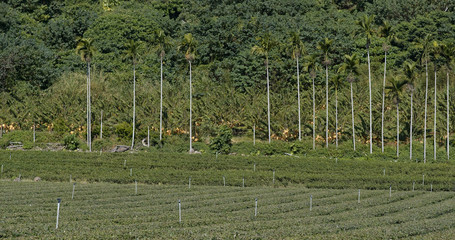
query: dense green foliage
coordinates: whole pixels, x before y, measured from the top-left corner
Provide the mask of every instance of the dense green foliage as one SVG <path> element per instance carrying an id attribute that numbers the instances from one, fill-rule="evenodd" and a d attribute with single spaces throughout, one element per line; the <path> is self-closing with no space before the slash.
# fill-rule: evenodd
<path id="1" fill-rule="evenodd" d="M 405 191 L 393 191 L 389 198 L 389 191 L 379 190 L 361 190 L 361 199 L 359 204 L 357 189 L 336 190 L 308 189 L 300 186 L 287 188 L 251 187 L 193 186 L 189 189 L 184 185 L 163 186 L 138 184 L 136 196 L 134 184 L 76 183 L 74 195 L 72 200 L 72 183 L 30 182 L 13 183 L 1 181 L 0 208 L 2 214 L 0 234 L 2 238 L 20 238 L 60 239 L 69 237 L 81 239 L 144 239 L 152 238 L 167 239 L 301 239 L 452 239 L 455 233 L 454 208 L 455 196 L 453 192 Z M 57 203 L 56 198 L 62 198 L 59 214 L 59 228 L 55 230 Z M 178 200 L 181 200 L 181 224 L 179 220 Z M 257 216 L 255 217 L 255 201 L 257 197 Z M 310 194 L 312 202 L 310 211 Z"/>
<path id="2" fill-rule="evenodd" d="M 183 1 L 179 0 L 103 1 L 88 0 L 80 1 L 29 1 L 10 0 L 0 3 L 0 100 L 0 123 L 12 128 L 30 129 L 34 121 L 44 129 L 68 129 L 61 136 L 74 132 L 85 140 L 86 121 L 85 104 L 85 64 L 75 52 L 76 40 L 81 37 L 92 39 L 97 51 L 92 60 L 92 129 L 98 127 L 101 109 L 105 112 L 103 134 L 112 141 L 125 141 L 130 136 L 125 127 L 117 124 L 130 123 L 132 118 L 132 65 L 124 55 L 128 40 L 140 41 L 145 44 L 137 60 L 136 126 L 139 140 L 150 125 L 153 133 L 159 130 L 159 56 L 164 52 L 164 102 L 163 127 L 167 135 L 188 133 L 188 65 L 183 55 L 177 48 L 185 34 L 190 33 L 198 43 L 193 65 L 193 116 L 195 141 L 210 142 L 220 124 L 233 128 L 234 136 L 242 135 L 251 136 L 252 125 L 256 125 L 258 139 L 265 139 L 267 135 L 264 57 L 252 54 L 251 47 L 258 44 L 257 37 L 268 33 L 279 44 L 268 53 L 271 87 L 271 119 L 272 139 L 295 140 L 298 136 L 295 62 L 287 44 L 291 32 L 298 32 L 306 50 L 301 64 L 301 91 L 303 136 L 312 137 L 311 76 L 303 72 L 303 59 L 308 54 L 322 54 L 316 47 L 317 43 L 326 38 L 333 40 L 332 50 L 328 54 L 325 63 L 329 63 L 329 78 L 338 78 L 337 70 L 344 61 L 344 55 L 358 54 L 360 61 L 360 73 L 354 86 L 355 95 L 356 133 L 360 142 L 368 142 L 367 70 L 366 65 L 365 37 L 356 34 L 359 30 L 355 23 L 362 15 L 375 15 L 370 48 L 373 83 L 373 141 L 379 145 L 381 120 L 382 80 L 384 55 L 383 46 L 385 40 L 377 34 L 384 19 L 394 28 L 395 38 L 388 39 L 388 76 L 400 76 L 404 61 L 419 62 L 414 95 L 415 112 L 421 113 L 424 101 L 424 66 L 420 64 L 423 51 L 418 42 L 428 34 L 432 34 L 432 40 L 447 44 L 455 42 L 455 18 L 453 1 L 415 0 L 396 1 L 366 0 L 339 1 L 287 0 Z M 439 120 L 438 129 L 427 128 L 429 138 L 437 132 L 437 143 L 443 145 L 445 137 L 445 98 L 450 97 L 454 101 L 453 94 L 446 96 L 444 82 L 449 65 L 430 51 L 430 82 L 434 81 L 432 71 L 435 66 L 439 75 L 438 112 L 435 118 L 429 111 L 429 122 Z M 335 123 L 334 100 L 329 98 L 329 107 L 325 103 L 325 72 L 316 71 L 316 129 L 319 145 L 325 141 L 325 109 L 329 109 L 329 141 L 334 141 Z M 339 125 L 340 141 L 349 141 L 351 137 L 349 88 L 344 83 L 338 86 Z M 391 145 L 395 140 L 395 115 L 392 95 L 386 98 L 385 139 Z M 402 96 L 400 137 L 403 142 L 409 139 L 409 95 L 406 91 Z M 170 38 L 171 48 L 157 50 L 156 32 L 161 29 Z M 414 139 L 421 140 L 423 135 L 423 115 L 415 114 Z M 455 104 L 450 104 L 450 111 L 455 112 Z M 451 129 L 455 129 L 453 118 L 449 125 Z M 430 93 L 429 105 L 435 100 Z M 318 55 L 318 63 L 322 64 L 322 59 Z M 125 131 L 117 132 L 121 126 Z M 455 79 L 451 70 L 449 76 Z"/>
<path id="3" fill-rule="evenodd" d="M 432 184 L 433 190 L 455 191 L 454 165 L 450 163 L 428 163 L 424 165 L 419 163 L 399 162 L 384 160 L 377 160 L 370 158 L 328 158 L 324 156 L 276 156 L 272 157 L 254 156 L 198 155 L 194 155 L 156 152 L 131 154 L 55 152 L 18 151 L 11 154 L 7 151 L 0 151 L 0 163 L 5 167 L 1 179 L 13 179 L 21 175 L 23 179 L 32 179 L 37 176 L 47 181 L 67 181 L 71 174 L 72 180 L 94 182 L 130 183 L 136 180 L 141 183 L 156 184 L 187 184 L 190 176 L 193 185 L 218 185 L 223 184 L 223 175 L 226 180 L 226 185 L 233 186 L 241 186 L 244 177 L 246 186 L 286 186 L 290 184 L 300 184 L 307 187 L 317 188 L 388 189 L 391 184 L 393 189 L 410 190 L 414 181 L 418 183 L 418 189 L 430 190 Z M 275 169 L 275 183 L 273 183 L 273 173 Z M 423 174 L 426 183 L 422 186 Z"/>

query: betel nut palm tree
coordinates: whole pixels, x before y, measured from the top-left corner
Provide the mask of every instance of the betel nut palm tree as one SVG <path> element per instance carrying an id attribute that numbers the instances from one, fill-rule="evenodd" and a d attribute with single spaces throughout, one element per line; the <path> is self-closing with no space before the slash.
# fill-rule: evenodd
<path id="1" fill-rule="evenodd" d="M 346 74 L 346 79 L 350 84 L 350 90 L 351 106 L 352 128 L 353 150 L 356 151 L 355 138 L 355 132 L 354 111 L 353 90 L 353 82 L 355 82 L 357 77 L 358 76 L 360 72 L 359 67 L 359 60 L 356 54 L 352 54 L 354 55 L 345 55 L 344 63 L 342 64 L 338 70 L 338 73 L 342 73 Z"/>
<path id="2" fill-rule="evenodd" d="M 410 91 L 411 96 L 410 101 L 411 101 L 410 120 L 410 155 L 409 153 L 410 160 L 412 160 L 413 138 L 413 104 L 414 84 L 417 77 L 416 74 L 416 64 L 413 62 L 405 62 L 404 65 L 404 73 L 408 82 L 407 81 L 409 91 Z"/>
<path id="3" fill-rule="evenodd" d="M 394 27 L 386 21 L 385 22 L 384 20 L 382 25 L 379 29 L 379 36 L 383 38 L 384 40 L 383 46 L 384 54 L 384 73 L 382 89 L 382 99 L 381 120 L 381 151 L 384 152 L 384 121 L 385 99 L 385 87 L 386 83 L 387 63 L 387 55 L 390 48 L 391 41 L 395 39 L 396 39 L 394 31 Z"/>
<path id="4" fill-rule="evenodd" d="M 374 24 L 374 15 L 370 16 L 364 15 L 355 23 L 361 28 L 358 32 L 366 38 L 367 59 L 368 65 L 368 70 L 369 92 L 369 124 L 370 128 L 369 132 L 370 154 L 372 153 L 372 106 L 371 85 L 371 77 L 370 56 L 370 49 L 371 39 L 374 35 L 373 22 Z"/>
<path id="5" fill-rule="evenodd" d="M 329 52 L 330 52 L 333 41 L 333 40 L 326 38 L 325 39 L 318 43 L 317 48 L 323 52 L 323 64 L 325 65 L 326 79 L 326 127 L 325 131 L 326 139 L 326 148 L 328 148 L 328 65 L 330 65 Z"/>
<path id="6" fill-rule="evenodd" d="M 91 66 L 91 62 L 94 55 L 96 51 L 96 49 L 93 44 L 93 40 L 89 38 L 79 38 L 78 40 L 77 38 L 76 52 L 81 58 L 81 59 L 87 63 L 87 145 L 89 149 L 90 153 L 91 151 L 91 100 L 90 102 L 91 95 L 90 91 L 91 79 L 90 74 Z"/>
<path id="7" fill-rule="evenodd" d="M 156 50 L 160 58 L 160 129 L 159 133 L 160 145 L 162 141 L 163 129 L 163 60 L 165 56 L 166 50 L 168 50 L 171 46 L 170 38 L 169 37 L 165 35 L 164 31 L 160 29 L 157 29 L 155 33 Z"/>
<path id="8" fill-rule="evenodd" d="M 276 46 L 277 46 L 277 42 L 275 40 L 272 36 L 270 32 L 267 32 L 260 36 L 255 39 L 258 41 L 258 45 L 253 46 L 251 50 L 253 54 L 257 54 L 265 57 L 266 72 L 267 84 L 267 108 L 268 130 L 268 140 L 269 144 L 271 143 L 271 139 L 270 110 L 270 91 L 269 70 L 269 54 L 272 49 Z"/>
<path id="9" fill-rule="evenodd" d="M 190 101 L 189 106 L 190 104 L 189 119 L 189 131 L 190 145 L 189 154 L 194 153 L 194 149 L 192 147 L 192 93 L 192 62 L 194 61 L 196 53 L 197 42 L 196 40 L 191 33 L 186 33 L 188 34 L 185 34 L 183 39 L 179 45 L 178 50 L 183 52 L 185 56 L 185 59 L 188 61 L 189 65 L 189 95 Z"/>
<path id="10" fill-rule="evenodd" d="M 135 133 L 135 129 L 136 121 L 135 123 L 136 109 L 136 66 L 139 55 L 139 53 L 142 43 L 139 41 L 129 40 L 127 44 L 124 46 L 126 47 L 125 54 L 126 57 L 131 59 L 132 60 L 133 70 L 133 115 L 132 130 L 132 134 L 131 149 L 132 151 L 134 147 Z"/>
<path id="11" fill-rule="evenodd" d="M 299 60 L 300 56 L 304 55 L 305 51 L 305 48 L 303 42 L 300 37 L 300 33 L 298 32 L 291 32 L 289 37 L 288 42 L 291 52 L 291 57 L 296 60 L 296 66 L 297 72 L 296 70 L 297 78 L 297 86 L 298 118 L 298 129 L 299 141 L 303 140 L 302 139 L 301 128 L 301 114 L 300 93 L 300 75 Z"/>
<path id="12" fill-rule="evenodd" d="M 408 81 L 404 80 L 401 80 L 399 76 L 395 76 L 390 79 L 389 80 L 390 86 L 386 86 L 386 90 L 387 88 L 391 94 L 393 98 L 393 100 L 396 106 L 396 115 L 397 127 L 396 131 L 397 136 L 396 149 L 396 153 L 397 159 L 399 156 L 399 103 L 400 103 L 403 90 Z"/>
<path id="13" fill-rule="evenodd" d="M 419 40 L 416 44 L 417 48 L 418 48 L 422 49 L 422 53 L 420 59 L 421 59 L 421 63 L 425 64 L 425 99 L 424 116 L 423 147 L 423 159 L 425 164 L 426 162 L 426 149 L 427 121 L 428 95 L 428 84 L 429 80 L 428 75 L 428 67 L 429 55 L 431 47 L 431 35 L 427 34 L 424 38 L 420 39 Z"/>
<path id="14" fill-rule="evenodd" d="M 320 66 L 318 63 L 318 57 L 316 54 L 312 54 L 305 57 L 304 71 L 308 73 L 312 80 L 312 113 L 313 111 L 312 118 L 312 131 L 313 135 L 312 140 L 313 146 L 313 150 L 315 150 L 315 120 L 316 122 L 315 115 L 315 80 L 317 72 L 320 70 Z"/>

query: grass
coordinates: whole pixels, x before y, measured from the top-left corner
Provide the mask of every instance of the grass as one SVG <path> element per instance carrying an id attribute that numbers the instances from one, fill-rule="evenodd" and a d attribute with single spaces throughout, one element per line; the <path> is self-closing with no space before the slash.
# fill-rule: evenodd
<path id="1" fill-rule="evenodd" d="M 393 191 L 391 199 L 387 190 L 361 190 L 361 203 L 357 203 L 357 189 L 311 189 L 298 185 L 286 188 L 252 187 L 193 186 L 189 189 L 182 185 L 157 185 L 139 184 L 137 196 L 134 190 L 134 184 L 92 183 L 76 183 L 75 200 L 71 199 L 72 183 L 38 182 L 9 182 L 1 181 L 0 208 L 2 215 L 0 222 L 0 238 L 50 239 L 71 238 L 112 239 L 154 238 L 165 239 L 270 239 L 293 238 L 318 239 L 354 239 L 441 238 L 449 239 L 454 237 L 455 192 L 403 191 Z M 62 198 L 59 223 L 59 229 L 55 229 L 57 198 Z M 179 198 L 182 203 L 182 222 L 179 224 L 178 203 Z M 254 216 L 254 199 L 258 197 L 258 216 Z M 309 208 L 309 195 L 313 195 L 312 212 Z"/>

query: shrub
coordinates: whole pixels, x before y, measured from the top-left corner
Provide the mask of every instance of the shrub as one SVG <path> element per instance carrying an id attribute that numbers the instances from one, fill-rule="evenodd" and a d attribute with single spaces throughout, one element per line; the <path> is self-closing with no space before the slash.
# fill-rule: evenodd
<path id="1" fill-rule="evenodd" d="M 71 150 L 76 150 L 80 146 L 80 142 L 78 138 L 77 138 L 75 134 L 71 134 L 64 137 L 64 145 L 66 149 Z"/>
<path id="2" fill-rule="evenodd" d="M 210 145 L 210 149 L 214 150 L 218 152 L 226 154 L 229 153 L 232 145 L 232 131 L 229 127 L 225 126 L 221 126 L 218 130 L 217 136 L 211 141 Z"/>
<path id="3" fill-rule="evenodd" d="M 118 137 L 118 138 L 123 139 L 131 139 L 132 135 L 132 125 L 126 122 L 125 122 L 115 125 L 115 132 Z"/>
<path id="4" fill-rule="evenodd" d="M 54 121 L 53 131 L 55 131 L 59 136 L 63 136 L 65 134 L 70 132 L 70 128 L 67 125 L 64 119 L 60 118 L 57 118 L 55 122 Z"/>

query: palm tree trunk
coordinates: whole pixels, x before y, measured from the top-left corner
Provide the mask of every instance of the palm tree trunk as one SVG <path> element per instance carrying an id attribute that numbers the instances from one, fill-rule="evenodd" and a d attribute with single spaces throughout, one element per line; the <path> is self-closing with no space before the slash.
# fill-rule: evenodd
<path id="1" fill-rule="evenodd" d="M 413 89 L 411 89 L 411 107 L 410 114 L 411 112 L 410 121 L 410 160 L 412 160 L 412 156 L 413 150 L 412 151 L 413 147 L 412 149 L 413 143 Z"/>
<path id="2" fill-rule="evenodd" d="M 424 163 L 426 163 L 426 141 L 427 123 L 427 110 L 428 92 L 428 61 L 429 60 L 425 59 L 426 78 L 425 93 L 425 111 L 424 116 L 425 114 L 424 121 L 424 137 L 423 142 L 424 140 L 424 153 L 423 155 Z"/>
<path id="3" fill-rule="evenodd" d="M 383 85 L 382 92 L 382 109 L 381 132 L 381 145 L 382 153 L 384 153 L 384 117 L 385 99 L 385 94 L 386 76 L 387 56 L 387 51 L 385 51 L 384 71 Z"/>
<path id="4" fill-rule="evenodd" d="M 436 66 L 434 71 L 435 75 L 435 83 L 434 88 L 435 86 L 434 93 L 434 136 L 434 161 L 436 161 L 436 152 L 437 148 L 436 145 L 437 129 L 436 125 L 437 121 L 437 75 Z"/>
<path id="5" fill-rule="evenodd" d="M 336 87 L 335 92 L 335 108 L 336 112 L 335 110 L 336 120 L 336 136 L 335 134 L 336 140 L 336 149 L 338 149 L 338 109 L 337 104 L 338 106 L 337 94 L 338 90 Z"/>
<path id="6" fill-rule="evenodd" d="M 399 156 L 399 104 L 397 99 L 396 109 L 397 111 L 397 130 L 396 128 L 397 132 L 397 146 L 396 144 L 397 148 L 397 159 Z"/>
<path id="7" fill-rule="evenodd" d="M 136 103 L 135 99 L 136 97 L 135 78 L 135 64 L 133 64 L 133 123 L 132 130 L 133 128 L 132 136 L 132 140 L 131 149 L 132 151 L 134 147 L 135 133 L 135 109 Z"/>
<path id="8" fill-rule="evenodd" d="M 325 130 L 326 134 L 325 133 L 326 137 L 326 148 L 328 148 L 328 107 L 329 109 L 328 102 L 328 67 L 326 64 L 326 132 Z"/>
<path id="9" fill-rule="evenodd" d="M 162 125 L 163 107 L 163 56 L 160 56 L 160 139 L 160 144 L 162 140 L 162 133 L 163 129 Z"/>
<path id="10" fill-rule="evenodd" d="M 301 114 L 300 97 L 300 89 L 299 72 L 299 59 L 297 56 L 296 60 L 297 66 L 297 89 L 298 107 L 298 121 L 299 127 L 298 125 L 299 133 L 299 141 L 301 141 Z"/>
<path id="11" fill-rule="evenodd" d="M 369 131 L 370 137 L 370 155 L 372 152 L 372 105 L 371 88 L 371 74 L 370 63 L 370 59 L 369 46 L 367 49 L 368 66 L 368 70 L 369 86 L 369 108 L 370 126 L 370 133 Z"/>
<path id="12" fill-rule="evenodd" d="M 353 93 L 353 86 L 351 81 L 350 85 L 351 95 L 351 105 L 352 121 L 352 128 L 353 144 L 353 148 L 354 152 L 356 150 L 355 143 L 355 131 L 354 114 L 354 110 Z"/>
<path id="13" fill-rule="evenodd" d="M 449 113 L 449 97 L 450 99 L 449 90 L 449 71 L 447 71 L 447 97 L 446 101 L 447 115 L 447 160 L 449 160 L 450 154 L 450 137 L 449 124 L 450 120 Z"/>
<path id="14" fill-rule="evenodd" d="M 268 123 L 268 137 L 269 145 L 271 142 L 271 134 L 270 117 L 270 91 L 269 76 L 268 61 L 268 57 L 266 57 L 266 64 L 267 88 L 267 105 Z"/>
<path id="15" fill-rule="evenodd" d="M 90 61 L 88 64 L 88 139 L 89 149 L 90 153 L 92 151 L 91 140 L 91 90 L 90 85 L 91 87 L 90 67 Z"/>
<path id="16" fill-rule="evenodd" d="M 191 153 L 193 149 L 192 146 L 192 76 L 191 65 L 191 61 L 189 61 L 190 85 L 190 94 L 189 92 L 190 98 L 190 111 L 189 115 L 190 119 L 188 120 L 190 120 L 189 124 L 190 124 L 189 128 L 190 146 L 190 153 Z"/>
<path id="17" fill-rule="evenodd" d="M 315 80 L 313 76 L 312 81 L 312 88 L 313 92 L 312 92 L 313 108 L 313 150 L 315 150 L 315 84 L 314 80 Z"/>
<path id="18" fill-rule="evenodd" d="M 86 108 L 86 117 L 87 121 L 86 136 L 87 146 L 88 148 L 90 144 L 89 137 L 89 84 L 90 86 L 89 79 L 89 75 L 90 75 L 89 71 L 90 67 L 88 61 L 87 63 L 87 74 L 86 93 L 87 97 Z"/>
<path id="19" fill-rule="evenodd" d="M 103 127 L 103 110 L 101 110 L 100 126 L 100 139 L 102 139 Z"/>

